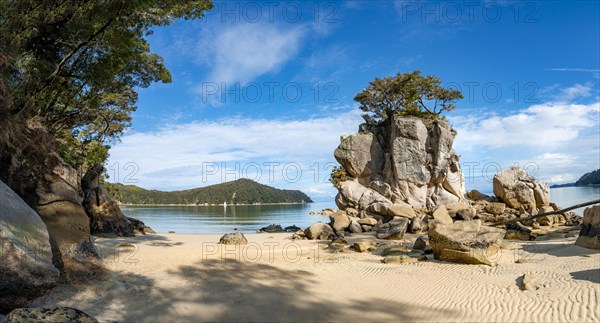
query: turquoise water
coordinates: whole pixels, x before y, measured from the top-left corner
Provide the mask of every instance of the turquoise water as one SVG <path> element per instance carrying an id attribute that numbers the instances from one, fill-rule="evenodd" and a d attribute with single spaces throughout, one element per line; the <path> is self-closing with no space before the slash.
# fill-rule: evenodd
<path id="1" fill-rule="evenodd" d="M 283 227 L 294 225 L 304 228 L 318 221 L 328 222 L 330 218 L 319 215 L 309 215 L 310 210 L 321 210 L 325 208 L 336 208 L 334 201 L 330 203 L 316 203 L 292 205 L 267 205 L 221 206 L 188 206 L 122 207 L 123 213 L 127 216 L 139 219 L 159 233 L 165 233 L 172 231 L 179 233 L 221 233 L 232 232 L 236 229 L 241 232 L 253 232 L 271 224 L 279 224 Z"/>
<path id="2" fill-rule="evenodd" d="M 144 207 L 122 207 L 123 212 L 128 216 L 142 220 L 149 226 L 159 233 L 166 233 L 171 230 L 180 233 L 220 233 L 231 232 L 236 229 L 241 232 L 253 232 L 270 224 L 279 224 L 283 227 L 294 225 L 304 228 L 318 221 L 328 222 L 328 218 L 318 215 L 309 215 L 310 210 L 321 210 L 325 208 L 335 208 L 334 201 L 299 205 L 263 205 L 241 206 L 190 206 Z M 579 203 L 600 198 L 600 187 L 567 187 L 551 189 L 551 200 L 563 208 Z M 575 213 L 582 215 L 584 209 L 576 209 Z"/>

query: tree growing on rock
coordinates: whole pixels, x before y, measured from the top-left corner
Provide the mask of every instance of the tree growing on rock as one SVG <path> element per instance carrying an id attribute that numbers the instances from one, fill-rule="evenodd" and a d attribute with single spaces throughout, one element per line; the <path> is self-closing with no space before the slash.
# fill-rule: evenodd
<path id="1" fill-rule="evenodd" d="M 383 120 L 391 117 L 394 113 L 402 115 L 413 115 L 428 118 L 438 119 L 442 112 L 454 110 L 456 107 L 454 103 L 459 99 L 463 98 L 462 93 L 458 90 L 447 88 L 441 85 L 441 80 L 434 76 L 423 76 L 419 70 L 405 74 L 399 73 L 394 77 L 377 78 L 369 84 L 369 86 L 355 96 L 354 100 L 360 103 L 361 110 L 367 112 L 363 116 L 367 119 Z"/>

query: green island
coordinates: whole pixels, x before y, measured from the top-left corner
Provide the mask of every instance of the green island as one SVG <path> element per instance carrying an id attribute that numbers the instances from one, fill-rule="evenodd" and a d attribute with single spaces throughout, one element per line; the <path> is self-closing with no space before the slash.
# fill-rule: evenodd
<path id="1" fill-rule="evenodd" d="M 203 187 L 186 190 L 172 191 L 168 192 L 155 190 L 149 190 L 133 185 L 126 185 L 119 183 L 107 183 L 107 187 L 112 194 L 121 204 L 130 205 L 197 205 L 232 204 L 288 204 L 309 203 L 313 202 L 308 195 L 298 190 L 285 190 L 258 183 L 250 179 L 243 178 L 236 180 Z"/>

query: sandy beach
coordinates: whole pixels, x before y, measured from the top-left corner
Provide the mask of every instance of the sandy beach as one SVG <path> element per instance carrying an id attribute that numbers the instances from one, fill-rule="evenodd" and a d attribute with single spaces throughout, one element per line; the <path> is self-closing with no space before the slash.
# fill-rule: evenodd
<path id="1" fill-rule="evenodd" d="M 96 243 L 111 274 L 105 281 L 97 281 L 85 287 L 59 287 L 43 297 L 33 301 L 31 305 L 47 305 L 74 306 L 94 316 L 100 321 L 180 322 L 185 321 L 492 321 L 597 322 L 600 318 L 600 256 L 598 252 L 573 245 L 574 237 L 527 242 L 506 241 L 495 266 L 453 264 L 435 261 L 430 254 L 428 261 L 411 264 L 383 264 L 381 256 L 353 251 L 330 252 L 325 241 L 291 241 L 288 233 L 277 234 L 247 234 L 248 244 L 244 246 L 218 245 L 219 235 L 195 235 L 169 234 L 130 238 L 108 239 L 97 238 Z M 526 272 L 534 278 L 532 290 L 520 290 L 518 282 Z M 371 234 L 358 234 L 347 238 L 349 243 L 373 239 Z M 409 244 L 417 236 L 407 235 L 402 243 Z"/>

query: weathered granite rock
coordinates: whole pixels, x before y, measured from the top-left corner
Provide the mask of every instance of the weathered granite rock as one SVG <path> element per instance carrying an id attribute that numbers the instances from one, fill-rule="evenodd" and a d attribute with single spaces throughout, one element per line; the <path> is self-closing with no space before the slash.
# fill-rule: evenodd
<path id="1" fill-rule="evenodd" d="M 474 219 L 477 214 L 476 209 L 472 207 L 468 207 L 468 208 L 461 209 L 461 210 L 457 212 L 456 218 L 459 220 L 469 221 Z"/>
<path id="2" fill-rule="evenodd" d="M 376 246 L 375 242 L 371 241 L 360 241 L 362 242 L 357 242 L 353 245 L 355 250 L 358 252 L 365 252 L 371 250 Z"/>
<path id="3" fill-rule="evenodd" d="M 442 224 L 451 224 L 454 222 L 453 221 L 444 205 L 441 205 L 436 208 L 432 215 L 435 222 L 435 225 Z"/>
<path id="4" fill-rule="evenodd" d="M 425 221 L 418 217 L 415 217 L 410 220 L 408 231 L 411 233 L 419 233 L 427 230 L 428 226 L 428 225 Z"/>
<path id="5" fill-rule="evenodd" d="M 349 229 L 350 232 L 355 233 L 359 233 L 363 232 L 363 230 L 361 226 L 358 222 L 357 220 L 352 220 L 348 229 Z"/>
<path id="6" fill-rule="evenodd" d="M 388 215 L 393 216 L 398 216 L 410 219 L 416 217 L 416 213 L 411 205 L 407 203 L 406 203 L 401 202 L 390 205 L 387 211 L 388 211 Z"/>
<path id="7" fill-rule="evenodd" d="M 549 206 L 549 186 L 545 183 L 536 183 L 535 178 L 522 169 L 517 167 L 512 167 L 495 175 L 493 181 L 493 186 L 494 194 L 502 201 L 511 208 L 518 209 L 522 208 L 531 214 L 536 213 L 540 208 Z"/>
<path id="8" fill-rule="evenodd" d="M 431 248 L 429 242 L 429 238 L 425 236 L 419 236 L 415 241 L 414 246 L 413 244 L 413 249 L 425 251 L 429 248 Z"/>
<path id="9" fill-rule="evenodd" d="M 472 190 L 467 193 L 467 197 L 472 200 L 475 201 L 489 200 L 492 198 L 489 196 L 481 193 L 477 190 Z"/>
<path id="10" fill-rule="evenodd" d="M 486 211 L 492 214 L 497 215 L 503 214 L 506 208 L 506 204 L 498 202 L 494 202 L 496 203 L 490 203 L 486 204 L 484 208 L 485 208 Z"/>
<path id="11" fill-rule="evenodd" d="M 322 240 L 329 240 L 333 239 L 334 235 L 334 231 L 327 223 L 318 222 L 310 226 L 305 229 L 304 232 L 307 238 L 313 240 L 313 239 Z"/>
<path id="12" fill-rule="evenodd" d="M 156 232 L 152 229 L 150 227 L 146 226 L 144 222 L 135 218 L 127 217 L 127 220 L 132 224 L 135 235 L 138 236 L 149 234 L 156 234 Z"/>
<path id="13" fill-rule="evenodd" d="M 258 232 L 273 233 L 278 233 L 287 232 L 280 226 L 282 225 L 272 224 L 271 225 L 264 227 L 258 230 Z M 295 231 L 291 231 L 293 232 L 297 231 L 296 229 Z"/>
<path id="14" fill-rule="evenodd" d="M 455 203 L 449 203 L 444 205 L 448 213 L 451 218 L 456 218 L 457 215 L 459 211 L 472 207 L 469 204 L 457 202 L 453 202 Z"/>
<path id="15" fill-rule="evenodd" d="M 339 186 L 340 193 L 338 195 L 343 197 L 335 199 L 343 201 L 344 205 L 340 206 L 340 209 L 353 208 L 359 211 L 367 211 L 372 212 L 377 209 L 380 213 L 376 214 L 387 215 L 387 209 L 384 205 L 392 205 L 391 201 L 373 189 L 366 187 L 354 180 L 342 182 Z"/>
<path id="16" fill-rule="evenodd" d="M 429 231 L 429 239 L 434 255 L 435 259 L 453 262 L 469 264 L 482 264 L 491 265 L 490 257 L 496 254 L 500 248 L 505 234 L 505 230 L 501 229 L 483 226 L 480 220 L 474 220 L 472 221 L 460 221 L 449 224 L 437 224 L 434 229 Z"/>
<path id="17" fill-rule="evenodd" d="M 100 178 L 105 168 L 101 165 L 95 165 L 88 170 L 82 179 L 81 186 L 84 193 L 83 207 L 90 219 L 90 231 L 93 235 L 105 237 L 131 237 L 135 236 L 135 231 L 132 224 L 120 209 L 116 201 L 112 200 L 107 190 L 100 182 Z"/>
<path id="18" fill-rule="evenodd" d="M 600 249 L 600 204 L 595 206 L 586 208 L 584 211 L 583 222 L 581 226 L 580 234 L 575 243 L 577 245 L 585 248 L 596 249 Z"/>
<path id="19" fill-rule="evenodd" d="M 41 295 L 58 281 L 60 271 L 52 264 L 52 253 L 46 226 L 37 213 L 26 204 L 20 197 L 0 180 L 0 309 L 0 313 L 5 313 L 10 310 L 20 306 L 27 300 Z"/>
<path id="20" fill-rule="evenodd" d="M 337 212 L 332 215 L 330 215 L 330 226 L 333 228 L 334 232 L 342 232 L 347 229 L 350 225 L 351 222 L 349 217 L 343 212 Z"/>
<path id="21" fill-rule="evenodd" d="M 234 232 L 236 233 L 230 233 L 226 234 L 221 237 L 219 242 L 220 244 L 233 245 L 240 245 L 247 244 L 247 241 L 248 242 L 246 238 L 243 234 L 239 232 Z"/>
<path id="22" fill-rule="evenodd" d="M 376 219 L 367 217 L 368 218 L 363 218 L 358 220 L 358 223 L 362 225 L 368 225 L 373 226 L 377 224 L 377 220 Z"/>
<path id="23" fill-rule="evenodd" d="M 67 307 L 57 307 L 53 308 L 18 308 L 9 313 L 7 317 L 7 323 L 26 323 L 49 322 L 69 322 L 92 323 L 97 323 L 98 321 L 90 315 L 78 309 Z"/>
<path id="24" fill-rule="evenodd" d="M 353 182 L 363 187 L 363 189 L 345 187 L 343 182 L 338 188 L 340 195 L 336 202 L 365 211 L 371 199 L 360 200 L 365 188 L 376 192 L 382 199 L 378 202 L 405 202 L 416 208 L 424 208 L 431 209 L 438 205 L 461 201 L 465 194 L 463 176 L 461 172 L 458 157 L 452 149 L 455 132 L 445 121 L 437 121 L 409 116 L 396 116 L 375 124 L 364 124 L 360 126 L 360 132 L 354 135 L 342 137 L 341 143 L 333 155 L 349 174 L 355 178 Z"/>
<path id="25" fill-rule="evenodd" d="M 376 233 L 376 237 L 380 239 L 395 240 L 402 239 L 404 235 L 408 228 L 409 220 L 405 218 L 396 217 L 389 222 L 382 225 L 377 229 Z"/>

